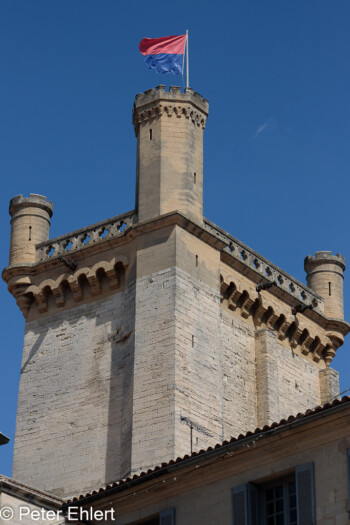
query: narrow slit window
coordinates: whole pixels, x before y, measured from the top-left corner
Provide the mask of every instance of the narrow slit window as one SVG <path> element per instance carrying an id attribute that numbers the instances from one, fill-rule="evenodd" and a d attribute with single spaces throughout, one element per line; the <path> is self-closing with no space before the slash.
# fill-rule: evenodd
<path id="1" fill-rule="evenodd" d="M 196 267 L 198 267 L 198 255 L 196 255 Z"/>
<path id="2" fill-rule="evenodd" d="M 192 347 L 194 347 L 195 339 L 194 335 L 192 335 Z"/>
<path id="3" fill-rule="evenodd" d="M 194 184 L 196 184 L 196 172 L 194 172 Z"/>
<path id="4" fill-rule="evenodd" d="M 152 134 L 153 136 L 152 132 L 152 129 L 150 129 L 149 132 L 149 139 L 152 140 Z"/>
<path id="5" fill-rule="evenodd" d="M 29 236 L 28 240 L 31 241 L 32 231 L 32 226 L 29 226 Z"/>
<path id="6" fill-rule="evenodd" d="M 331 282 L 328 283 L 329 292 L 329 296 L 331 296 Z"/>

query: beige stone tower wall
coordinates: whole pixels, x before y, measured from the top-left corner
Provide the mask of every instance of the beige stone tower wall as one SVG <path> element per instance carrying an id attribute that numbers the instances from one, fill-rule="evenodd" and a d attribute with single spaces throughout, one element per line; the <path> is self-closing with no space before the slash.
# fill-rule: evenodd
<path id="1" fill-rule="evenodd" d="M 103 299 L 99 299 L 56 312 L 53 303 L 49 307 L 49 312 L 34 319 L 28 319 L 26 323 L 18 403 L 13 469 L 13 478 L 36 488 L 52 492 L 60 496 L 75 495 L 77 491 L 89 490 L 122 477 L 130 471 L 132 408 L 133 332 L 125 341 L 117 341 L 133 329 L 133 318 L 134 291 L 132 283 L 125 290 Z M 117 332 L 122 329 L 121 336 Z"/>
<path id="2" fill-rule="evenodd" d="M 36 259 L 35 245 L 41 242 L 49 239 L 50 219 L 52 217 L 53 209 L 52 202 L 48 202 L 45 196 L 30 194 L 30 198 L 23 198 L 22 194 L 11 199 L 9 211 L 11 216 L 10 264 L 10 265 L 17 264 L 34 263 Z"/>
<path id="3" fill-rule="evenodd" d="M 133 119 L 137 141 L 137 189 L 136 208 L 139 222 L 177 210 L 197 221 L 201 222 L 203 217 L 203 133 L 208 113 L 208 102 L 190 88 L 186 88 L 182 94 L 179 87 L 170 87 L 170 91 L 166 93 L 164 85 L 137 95 L 134 106 Z"/>

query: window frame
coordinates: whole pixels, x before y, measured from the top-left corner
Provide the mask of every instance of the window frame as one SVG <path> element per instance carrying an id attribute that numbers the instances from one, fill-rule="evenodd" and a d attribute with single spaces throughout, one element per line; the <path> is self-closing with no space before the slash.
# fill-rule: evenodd
<path id="1" fill-rule="evenodd" d="M 283 487 L 283 497 L 284 507 L 283 511 L 284 519 L 284 525 L 290 525 L 289 512 L 290 508 L 289 507 L 289 483 L 293 482 L 296 488 L 296 478 L 294 473 L 289 475 L 277 478 L 258 485 L 259 491 L 259 522 L 263 525 L 267 525 L 267 491 L 276 487 L 281 486 Z M 295 496 L 297 499 L 296 490 L 295 490 Z M 297 504 L 296 506 L 296 513 L 297 511 Z"/>

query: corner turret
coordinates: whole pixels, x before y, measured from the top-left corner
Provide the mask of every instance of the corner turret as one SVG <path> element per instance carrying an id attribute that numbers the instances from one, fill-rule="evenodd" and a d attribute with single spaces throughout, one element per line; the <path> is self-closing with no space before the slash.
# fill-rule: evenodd
<path id="1" fill-rule="evenodd" d="M 324 313 L 327 317 L 344 320 L 343 291 L 343 273 L 345 269 L 345 259 L 341 254 L 334 255 L 329 251 L 320 251 L 315 253 L 315 257 L 310 255 L 305 258 L 304 267 L 307 274 L 307 285 L 315 292 L 324 298 Z"/>
<path id="2" fill-rule="evenodd" d="M 25 198 L 21 195 L 17 195 L 10 201 L 9 212 L 11 216 L 11 228 L 10 257 L 9 262 L 10 266 L 18 264 L 36 263 L 36 254 L 35 245 L 49 239 L 50 219 L 53 213 L 53 204 L 42 195 L 30 194 L 30 198 Z"/>

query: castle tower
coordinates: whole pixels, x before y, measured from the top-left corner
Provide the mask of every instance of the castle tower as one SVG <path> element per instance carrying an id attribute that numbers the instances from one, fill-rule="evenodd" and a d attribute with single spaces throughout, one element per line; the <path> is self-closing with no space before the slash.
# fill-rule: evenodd
<path id="1" fill-rule="evenodd" d="M 165 92 L 165 86 L 159 86 L 155 89 L 152 89 L 136 96 L 133 113 L 133 120 L 137 142 L 137 185 L 136 208 L 139 222 L 177 210 L 201 224 L 203 217 L 203 132 L 208 114 L 208 102 L 190 88 L 186 88 L 184 93 L 180 93 L 180 88 L 171 86 L 169 92 Z"/>
<path id="2" fill-rule="evenodd" d="M 304 265 L 307 276 L 307 285 L 318 294 L 324 298 L 324 311 L 325 315 L 331 318 L 344 319 L 343 282 L 344 278 L 343 273 L 345 269 L 345 260 L 343 256 L 339 254 L 333 256 L 331 251 L 321 251 L 315 253 L 315 257 L 310 255 L 305 258 Z"/>
<path id="3" fill-rule="evenodd" d="M 339 299 L 330 319 L 328 300 L 310 261 L 310 289 L 203 216 L 203 132 L 208 114 L 208 102 L 192 90 L 173 87 L 168 92 L 161 86 L 136 97 L 132 119 L 137 139 L 136 209 L 53 239 L 47 239 L 52 206 L 43 196 L 17 197 L 11 202 L 12 230 L 10 264 L 2 274 L 26 319 L 14 452 L 13 476 L 25 483 L 61 496 L 72 496 L 214 444 L 333 399 L 339 391 L 338 376 L 329 366 L 350 327 L 343 320 Z M 339 295 L 339 270 L 345 261 L 327 256 L 327 273 L 320 273 Z"/>
<path id="4" fill-rule="evenodd" d="M 50 219 L 53 213 L 53 205 L 43 195 L 31 194 L 29 198 L 25 198 L 21 195 L 16 196 L 11 200 L 9 210 L 11 217 L 10 265 L 30 263 L 35 263 L 36 259 L 36 252 L 35 248 L 36 244 L 49 239 Z"/>

